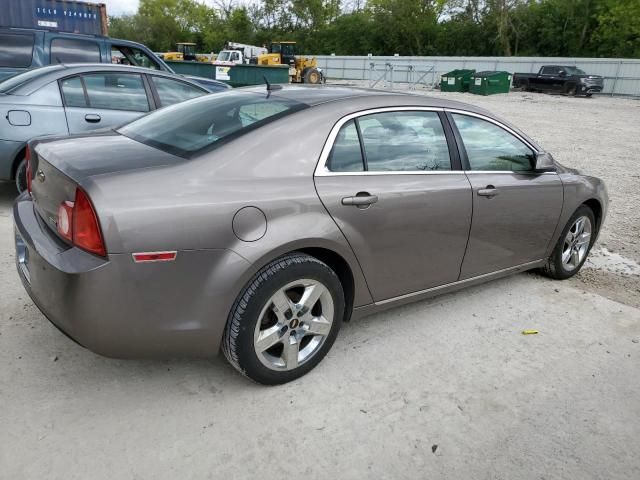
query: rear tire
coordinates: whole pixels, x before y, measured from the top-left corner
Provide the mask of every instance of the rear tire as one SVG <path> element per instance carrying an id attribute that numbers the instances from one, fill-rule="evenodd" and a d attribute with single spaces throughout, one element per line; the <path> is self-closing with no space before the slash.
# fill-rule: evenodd
<path id="1" fill-rule="evenodd" d="M 569 220 L 564 228 L 552 253 L 543 269 L 543 273 L 551 278 L 559 280 L 567 279 L 578 273 L 586 260 L 597 234 L 597 226 L 593 212 L 588 206 L 582 205 L 574 213 Z"/>
<path id="2" fill-rule="evenodd" d="M 18 165 L 15 174 L 15 183 L 18 193 L 21 193 L 27 189 L 27 164 L 26 159 L 22 159 Z"/>
<path id="3" fill-rule="evenodd" d="M 570 96 L 576 96 L 577 90 L 577 88 L 575 84 L 568 84 L 566 88 L 566 94 Z"/>
<path id="4" fill-rule="evenodd" d="M 224 333 L 222 347 L 225 356 L 236 369 L 256 382 L 268 385 L 283 384 L 305 375 L 321 361 L 333 345 L 345 315 L 345 300 L 341 283 L 334 271 L 316 258 L 300 253 L 291 253 L 271 262 L 257 273 L 240 294 L 231 310 Z"/>
<path id="5" fill-rule="evenodd" d="M 303 74 L 303 80 L 305 84 L 318 84 L 322 83 L 322 76 L 320 72 L 315 68 L 310 68 L 305 70 Z"/>
<path id="6" fill-rule="evenodd" d="M 520 85 L 520 90 L 526 92 L 530 91 L 529 84 L 528 80 L 523 80 Z"/>

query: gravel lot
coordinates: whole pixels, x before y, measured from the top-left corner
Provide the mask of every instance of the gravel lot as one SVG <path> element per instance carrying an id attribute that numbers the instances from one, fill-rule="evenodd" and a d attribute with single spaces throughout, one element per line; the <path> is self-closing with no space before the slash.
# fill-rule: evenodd
<path id="1" fill-rule="evenodd" d="M 588 99 L 517 93 L 488 97 L 434 93 L 483 106 L 513 121 L 550 150 L 559 161 L 605 178 L 612 201 L 610 213 L 588 268 L 572 281 L 557 282 L 529 273 L 396 309 L 345 325 L 332 351 L 316 370 L 296 382 L 271 389 L 251 384 L 220 359 L 208 360 L 124 361 L 101 358 L 77 346 L 52 327 L 28 299 L 15 272 L 11 213 L 12 185 L 0 185 L 0 478 L 4 479 L 289 478 L 336 478 L 611 479 L 640 478 L 640 279 L 638 139 L 640 135 L 640 100 L 605 98 Z M 539 329 L 539 335 L 522 336 L 522 329 Z"/>

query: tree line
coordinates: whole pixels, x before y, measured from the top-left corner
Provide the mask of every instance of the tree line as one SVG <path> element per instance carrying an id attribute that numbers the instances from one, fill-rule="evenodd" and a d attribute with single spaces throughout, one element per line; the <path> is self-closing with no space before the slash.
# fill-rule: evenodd
<path id="1" fill-rule="evenodd" d="M 640 0 L 293 0 L 265 0 L 244 4 L 237 0 L 218 0 L 213 7 L 195 0 L 141 0 L 137 12 L 132 15 L 110 17 L 110 36 L 142 42 L 155 51 L 174 51 L 176 42 L 196 42 L 200 52 L 218 52 L 227 40 L 263 46 L 275 40 L 293 40 L 298 42 L 297 51 L 312 54 L 360 55 L 393 55 L 534 56 L 562 56 L 640 58 Z"/>

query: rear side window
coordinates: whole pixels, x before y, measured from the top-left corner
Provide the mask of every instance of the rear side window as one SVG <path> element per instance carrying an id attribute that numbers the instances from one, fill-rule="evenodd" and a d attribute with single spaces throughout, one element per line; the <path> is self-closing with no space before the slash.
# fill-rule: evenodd
<path id="1" fill-rule="evenodd" d="M 339 172 L 359 171 L 386 172 L 403 171 L 407 172 L 428 171 L 451 171 L 451 162 L 446 137 L 438 113 L 425 111 L 399 111 L 365 115 L 346 123 L 339 131 L 328 159 L 327 167 L 330 171 Z"/>
<path id="2" fill-rule="evenodd" d="M 60 38 L 56 38 L 51 41 L 51 48 L 50 63 L 100 63 L 101 59 L 99 46 L 96 42 L 74 39 Z"/>
<path id="3" fill-rule="evenodd" d="M 109 73 L 102 73 L 100 74 L 92 74 L 83 76 L 90 107 L 93 108 L 119 110 L 145 112 L 149 112 L 149 104 L 143 81 L 141 75 L 135 74 Z"/>
<path id="4" fill-rule="evenodd" d="M 354 120 L 349 120 L 339 131 L 328 159 L 327 163 L 327 167 L 330 171 L 337 172 L 353 172 L 364 171 L 364 165 L 358 133 Z"/>
<path id="5" fill-rule="evenodd" d="M 207 93 L 203 90 L 186 83 L 162 77 L 153 76 L 152 79 L 162 106 L 167 106 L 201 96 Z"/>
<path id="6" fill-rule="evenodd" d="M 174 154 L 188 158 L 194 155 L 211 149 L 225 142 L 270 122 L 308 107 L 306 104 L 285 98 L 244 91 L 230 92 L 222 94 L 207 95 L 159 110 L 141 118 L 121 128 L 118 132 L 135 140 Z"/>
<path id="7" fill-rule="evenodd" d="M 16 67 L 21 68 L 28 67 L 32 64 L 32 59 L 34 43 L 34 35 L 28 34 L 1 33 L 0 36 L 0 67 Z"/>
<path id="8" fill-rule="evenodd" d="M 80 77 L 73 77 L 62 80 L 60 83 L 66 107 L 87 107 L 84 93 L 84 89 Z"/>
<path id="9" fill-rule="evenodd" d="M 358 118 L 360 130 L 362 135 L 368 171 L 426 171 L 451 170 L 451 165 L 446 137 L 439 117 L 436 112 L 416 111 L 403 111 L 374 114 Z"/>

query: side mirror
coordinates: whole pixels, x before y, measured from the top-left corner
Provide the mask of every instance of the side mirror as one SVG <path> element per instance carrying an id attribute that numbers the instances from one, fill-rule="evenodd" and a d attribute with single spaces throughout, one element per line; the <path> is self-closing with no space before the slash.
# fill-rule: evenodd
<path id="1" fill-rule="evenodd" d="M 556 168 L 555 163 L 553 158 L 550 153 L 545 152 L 541 152 L 536 155 L 535 160 L 534 171 L 538 173 L 551 172 L 555 172 Z"/>
<path id="2" fill-rule="evenodd" d="M 560 69 L 559 74 L 561 77 L 565 77 L 567 75 L 566 71 L 562 70 L 561 71 Z"/>

